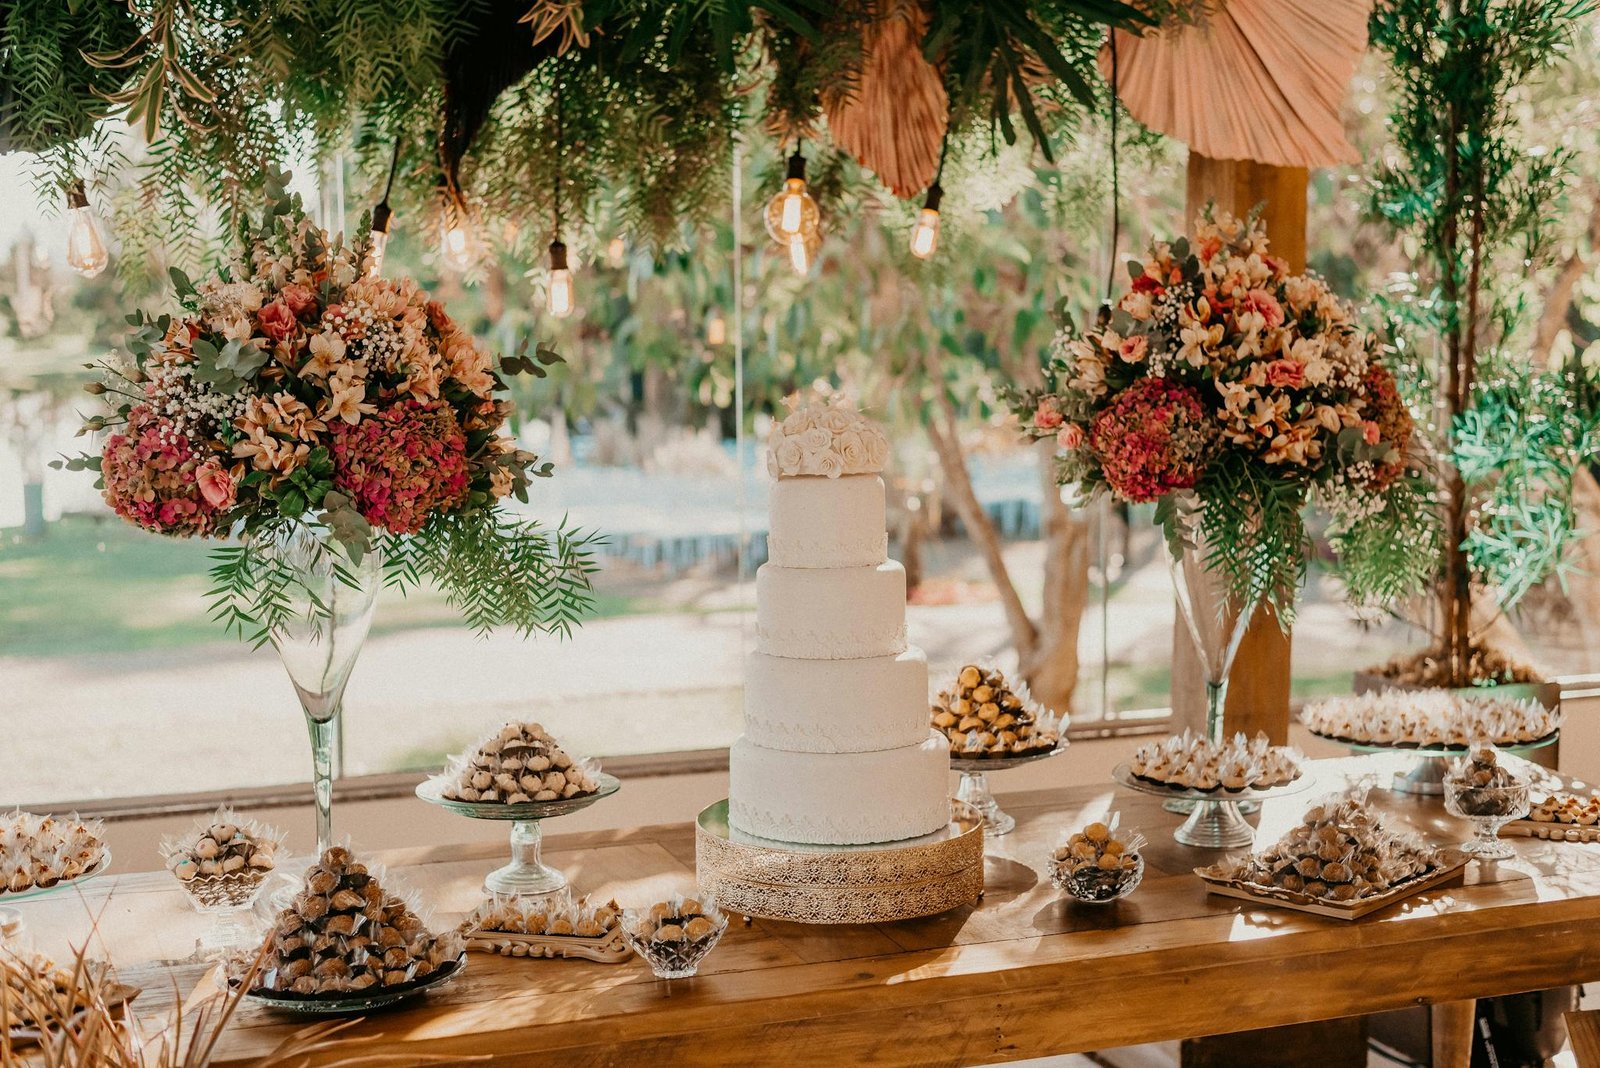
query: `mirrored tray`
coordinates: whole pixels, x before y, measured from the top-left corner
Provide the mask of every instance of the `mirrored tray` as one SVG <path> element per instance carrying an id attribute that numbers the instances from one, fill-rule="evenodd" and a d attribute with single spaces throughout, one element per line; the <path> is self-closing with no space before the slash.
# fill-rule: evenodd
<path id="1" fill-rule="evenodd" d="M 356 993 L 331 995 L 301 995 L 277 992 L 248 992 L 245 996 L 248 1000 L 280 1011 L 308 1015 L 352 1015 L 395 1004 L 444 985 L 460 974 L 466 966 L 467 956 L 464 951 L 456 961 L 444 965 L 433 975 L 419 981 Z"/>
<path id="2" fill-rule="evenodd" d="M 539 821 L 575 813 L 617 792 L 621 785 L 617 777 L 598 771 L 595 775 L 599 788 L 593 793 L 557 800 L 516 804 L 467 802 L 445 798 L 443 794 L 445 780 L 437 775 L 418 785 L 416 795 L 424 801 L 468 818 L 489 820 L 512 821 L 510 839 L 512 859 L 510 863 L 489 873 L 485 878 L 484 888 L 487 892 L 520 896 L 541 896 L 561 891 L 567 884 L 565 874 L 542 863 L 541 855 L 542 833 Z"/>
<path id="3" fill-rule="evenodd" d="M 1192 801 L 1194 806 L 1185 822 L 1174 831 L 1174 838 L 1182 844 L 1204 848 L 1234 848 L 1254 843 L 1254 830 L 1240 811 L 1240 802 L 1288 795 L 1305 790 L 1312 780 L 1304 771 L 1292 782 L 1278 786 L 1235 790 L 1219 788 L 1211 791 L 1158 783 L 1135 776 L 1126 762 L 1114 768 L 1112 778 L 1118 785 L 1144 794 L 1171 799 Z"/>
<path id="4" fill-rule="evenodd" d="M 73 879 L 61 881 L 48 888 L 34 888 L 19 892 L 12 892 L 0 889 L 0 904 L 4 904 L 36 898 L 56 893 L 66 888 L 78 886 L 105 873 L 109 868 L 112 861 L 112 855 L 109 848 L 105 848 L 101 862 Z"/>

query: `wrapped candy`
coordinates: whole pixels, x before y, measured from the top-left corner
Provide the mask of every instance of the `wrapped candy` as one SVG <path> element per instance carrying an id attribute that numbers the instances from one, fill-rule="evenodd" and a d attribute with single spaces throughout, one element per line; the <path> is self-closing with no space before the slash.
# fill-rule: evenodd
<path id="1" fill-rule="evenodd" d="M 1065 721 L 1046 710 L 1037 709 L 1023 687 L 1010 687 L 1000 669 L 970 663 L 960 670 L 953 686 L 938 693 L 930 709 L 931 725 L 947 737 L 952 755 L 967 758 L 1023 756 L 1053 750 L 1060 744 Z"/>
<path id="2" fill-rule="evenodd" d="M 224 804 L 209 817 L 199 820 L 185 835 L 163 839 L 159 849 L 165 864 L 200 908 L 242 907 L 253 900 L 261 885 L 276 865 L 283 838 L 282 833 L 253 820 L 245 820 Z"/>
<path id="3" fill-rule="evenodd" d="M 444 798 L 473 803 L 518 804 L 562 800 L 594 793 L 599 789 L 598 765 L 590 760 L 575 760 L 537 723 L 509 723 L 480 742 L 464 756 L 452 759 L 442 775 Z"/>
<path id="4" fill-rule="evenodd" d="M 75 815 L 61 818 L 19 811 L 0 816 L 0 895 L 46 889 L 80 877 L 100 867 L 108 857 L 102 837 L 104 825 L 99 821 L 83 821 Z"/>
<path id="5" fill-rule="evenodd" d="M 1187 729 L 1183 734 L 1145 743 L 1136 749 L 1129 761 L 1129 768 L 1136 777 L 1165 785 L 1204 791 L 1238 791 L 1284 785 L 1300 776 L 1299 754 L 1290 747 L 1271 746 L 1264 733 L 1250 739 L 1240 733 L 1218 745 Z"/>

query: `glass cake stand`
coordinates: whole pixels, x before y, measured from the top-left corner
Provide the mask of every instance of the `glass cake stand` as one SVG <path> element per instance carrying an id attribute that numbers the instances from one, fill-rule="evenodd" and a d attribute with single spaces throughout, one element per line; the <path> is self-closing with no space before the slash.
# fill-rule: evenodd
<path id="1" fill-rule="evenodd" d="M 1054 748 L 1016 756 L 962 756 L 951 752 L 951 769 L 960 772 L 962 777 L 958 787 L 957 798 L 975 808 L 983 816 L 986 834 L 993 836 L 1005 835 L 1015 828 L 1015 819 L 1003 811 L 989 789 L 986 774 L 1011 769 L 1055 756 L 1064 751 L 1068 743 L 1064 735 Z"/>
<path id="2" fill-rule="evenodd" d="M 542 863 L 540 821 L 575 813 L 617 792 L 622 784 L 613 776 L 600 771 L 595 776 L 600 788 L 593 793 L 557 800 L 516 804 L 464 802 L 443 797 L 444 781 L 436 776 L 418 785 L 416 793 L 422 800 L 463 816 L 475 819 L 511 821 L 511 862 L 485 876 L 484 889 L 491 893 L 516 896 L 544 896 L 566 888 L 567 880 L 563 873 Z"/>
<path id="3" fill-rule="evenodd" d="M 1316 736 L 1343 746 L 1357 754 L 1400 753 L 1413 755 L 1418 759 L 1409 772 L 1395 772 L 1390 788 L 1396 792 L 1430 796 L 1443 796 L 1444 782 L 1450 760 L 1465 756 L 1471 747 L 1467 745 L 1442 745 L 1424 746 L 1356 740 L 1312 732 Z M 1561 733 L 1557 730 L 1546 736 L 1529 742 L 1504 744 L 1493 743 L 1498 751 L 1525 757 L 1558 741 Z"/>
<path id="4" fill-rule="evenodd" d="M 1194 806 L 1187 818 L 1174 832 L 1174 837 L 1180 844 L 1204 848 L 1233 848 L 1252 845 L 1255 830 L 1245 819 L 1240 810 L 1240 803 L 1293 794 L 1308 787 L 1311 778 L 1303 772 L 1296 780 L 1280 786 L 1234 790 L 1219 789 L 1211 791 L 1161 784 L 1135 776 L 1126 762 L 1113 770 L 1113 779 L 1120 786 L 1152 796 L 1191 801 Z"/>

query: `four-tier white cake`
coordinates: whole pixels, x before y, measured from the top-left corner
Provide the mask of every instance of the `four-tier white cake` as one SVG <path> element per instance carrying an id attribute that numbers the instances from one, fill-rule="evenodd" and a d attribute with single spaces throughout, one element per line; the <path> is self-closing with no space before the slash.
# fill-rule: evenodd
<path id="1" fill-rule="evenodd" d="M 906 576 L 901 564 L 887 559 L 885 491 L 880 474 L 889 451 L 882 431 L 851 408 L 819 401 L 799 407 L 772 431 L 767 466 L 775 479 L 770 506 L 769 561 L 757 571 L 757 648 L 748 659 L 745 694 L 745 733 L 730 753 L 729 823 L 736 831 L 782 842 L 844 845 L 902 840 L 932 833 L 950 820 L 948 742 L 930 729 L 927 664 L 922 652 L 905 641 Z"/>

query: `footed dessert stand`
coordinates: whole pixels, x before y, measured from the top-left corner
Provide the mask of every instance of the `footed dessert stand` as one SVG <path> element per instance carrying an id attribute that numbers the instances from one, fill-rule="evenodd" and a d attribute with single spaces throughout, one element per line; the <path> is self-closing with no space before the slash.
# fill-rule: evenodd
<path id="1" fill-rule="evenodd" d="M 568 881 L 562 872 L 543 863 L 541 857 L 542 832 L 540 826 L 542 820 L 572 814 L 620 790 L 620 780 L 601 771 L 595 775 L 600 787 L 596 792 L 567 799 L 516 804 L 464 802 L 443 797 L 443 779 L 430 779 L 417 786 L 416 795 L 424 801 L 469 818 L 511 821 L 511 862 L 485 876 L 484 888 L 487 892 L 516 896 L 541 896 L 564 890 Z"/>
<path id="2" fill-rule="evenodd" d="M 1181 844 L 1204 848 L 1233 848 L 1252 845 L 1255 831 L 1241 813 L 1241 803 L 1290 794 L 1305 789 L 1309 784 L 1309 776 L 1303 774 L 1293 782 L 1269 788 L 1209 791 L 1154 783 L 1135 776 L 1125 762 L 1114 770 L 1113 779 L 1120 786 L 1149 795 L 1191 802 L 1193 807 L 1184 823 L 1174 831 L 1174 839 Z"/>
<path id="3" fill-rule="evenodd" d="M 699 886 L 727 911 L 754 917 L 818 924 L 891 922 L 937 914 L 964 905 L 975 905 L 984 891 L 983 816 L 963 801 L 953 801 L 951 822 L 930 835 L 898 842 L 845 846 L 791 844 L 765 840 L 730 829 L 727 800 L 722 800 L 701 811 L 696 824 L 696 860 Z"/>
<path id="4" fill-rule="evenodd" d="M 1470 748 L 1465 745 L 1446 745 L 1424 746 L 1382 743 L 1335 737 L 1313 731 L 1316 736 L 1344 745 L 1354 754 L 1389 753 L 1405 753 L 1416 757 L 1416 763 L 1409 772 L 1396 772 L 1389 787 L 1396 792 L 1428 796 L 1443 796 L 1444 780 L 1451 760 L 1465 756 Z M 1556 743 L 1561 735 L 1558 729 L 1542 738 L 1522 743 L 1496 744 L 1495 748 L 1502 752 L 1524 757 L 1533 752 Z"/>
<path id="5" fill-rule="evenodd" d="M 983 817 L 986 834 L 993 836 L 1005 835 L 1015 828 L 1015 819 L 1001 809 L 988 787 L 987 774 L 1011 769 L 1058 755 L 1066 748 L 1067 742 L 1064 737 L 1055 748 L 1023 755 L 1007 757 L 963 757 L 952 753 L 950 767 L 962 775 L 957 792 L 957 799 L 970 805 Z"/>

